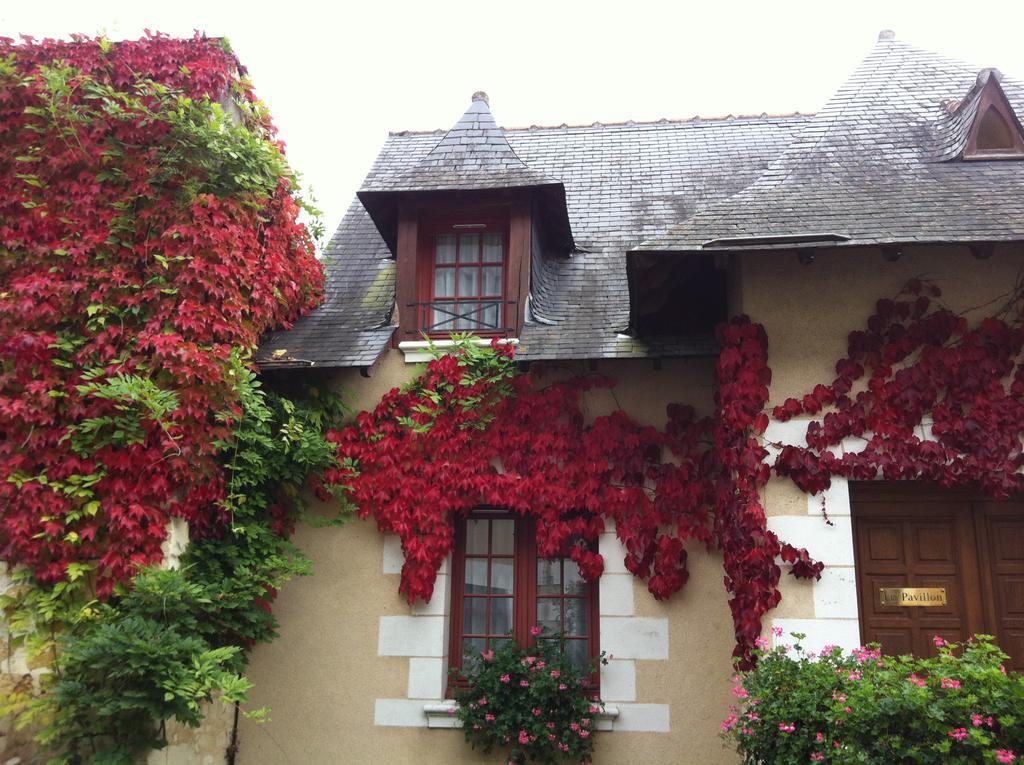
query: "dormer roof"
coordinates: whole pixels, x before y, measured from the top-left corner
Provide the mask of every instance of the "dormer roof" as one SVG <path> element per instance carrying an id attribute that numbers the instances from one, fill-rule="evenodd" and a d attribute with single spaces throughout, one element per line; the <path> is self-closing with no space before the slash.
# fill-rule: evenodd
<path id="1" fill-rule="evenodd" d="M 531 168 L 514 151 L 504 131 L 496 122 L 491 112 L 487 94 L 479 90 L 472 96 L 470 105 L 463 115 L 428 152 L 411 165 L 393 163 L 382 153 L 371 169 L 357 195 L 375 222 L 391 251 L 395 252 L 396 220 L 396 204 L 402 197 L 450 192 L 526 189 L 533 189 L 553 241 L 552 247 L 568 253 L 574 247 L 566 210 L 565 189 L 561 181 Z"/>

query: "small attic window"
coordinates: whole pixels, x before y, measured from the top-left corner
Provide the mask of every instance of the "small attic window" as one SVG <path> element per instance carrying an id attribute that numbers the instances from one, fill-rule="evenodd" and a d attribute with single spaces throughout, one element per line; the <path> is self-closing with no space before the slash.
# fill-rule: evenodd
<path id="1" fill-rule="evenodd" d="M 985 73 L 991 70 L 984 70 L 978 79 L 982 87 L 977 108 L 977 115 L 974 120 L 963 155 L 964 159 L 1003 159 L 1024 158 L 1024 137 L 1019 123 L 998 81 L 998 75 Z"/>
<path id="2" fill-rule="evenodd" d="M 713 338 L 715 327 L 727 318 L 727 271 L 716 259 L 705 254 L 670 255 L 666 254 L 637 255 L 631 275 L 631 297 L 632 331 L 637 337 Z"/>
<path id="3" fill-rule="evenodd" d="M 999 112 L 995 106 L 991 104 L 981 119 L 976 142 L 976 151 L 987 151 L 1014 150 L 1013 134 L 1007 121 Z"/>

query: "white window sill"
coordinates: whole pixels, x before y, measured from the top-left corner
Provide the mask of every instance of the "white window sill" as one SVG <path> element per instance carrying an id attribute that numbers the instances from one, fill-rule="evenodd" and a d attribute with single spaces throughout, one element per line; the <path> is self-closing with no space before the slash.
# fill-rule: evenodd
<path id="1" fill-rule="evenodd" d="M 455 701 L 450 699 L 437 702 L 429 702 L 424 705 L 424 713 L 427 719 L 427 728 L 450 729 L 463 727 L 456 714 L 458 706 Z M 597 731 L 609 731 L 614 730 L 614 722 L 619 716 L 619 708 L 614 705 L 606 705 L 601 713 L 594 715 Z"/>
<path id="2" fill-rule="evenodd" d="M 419 363 L 431 361 L 433 357 L 430 351 L 431 346 L 436 349 L 445 350 L 454 347 L 455 343 L 451 340 L 442 340 L 429 342 L 424 340 L 412 341 L 401 341 L 398 346 L 404 354 L 406 363 Z M 519 338 L 498 338 L 498 345 L 519 345 Z M 475 337 L 471 341 L 477 346 L 489 346 L 492 338 Z"/>

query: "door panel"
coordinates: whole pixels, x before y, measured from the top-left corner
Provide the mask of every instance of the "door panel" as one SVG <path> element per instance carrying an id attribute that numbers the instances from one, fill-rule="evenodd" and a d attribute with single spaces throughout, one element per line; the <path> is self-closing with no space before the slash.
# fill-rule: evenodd
<path id="1" fill-rule="evenodd" d="M 982 528 L 988 552 L 982 558 L 987 587 L 990 593 L 989 632 L 996 635 L 1003 649 L 1011 655 L 1010 667 L 1018 671 L 1024 671 L 1024 503 L 983 503 L 977 508 L 981 517 L 978 525 Z"/>

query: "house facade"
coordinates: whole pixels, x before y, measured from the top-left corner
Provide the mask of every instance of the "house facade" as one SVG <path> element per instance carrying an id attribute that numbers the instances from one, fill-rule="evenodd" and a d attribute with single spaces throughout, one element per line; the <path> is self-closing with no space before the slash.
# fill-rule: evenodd
<path id="1" fill-rule="evenodd" d="M 328 284 L 325 304 L 290 330 L 265 339 L 259 362 L 270 379 L 327 381 L 341 388 L 355 411 L 371 409 L 387 391 L 410 380 L 428 355 L 424 333 L 442 347 L 453 331 L 513 344 L 524 367 L 543 362 L 548 376 L 596 372 L 617 380 L 617 386 L 585 393 L 585 413 L 592 418 L 620 408 L 639 423 L 663 426 L 667 405 L 681 401 L 709 414 L 715 406 L 715 324 L 742 313 L 763 325 L 769 338 L 770 407 L 832 380 L 851 331 L 861 327 L 879 298 L 894 296 L 912 278 L 926 276 L 942 287 L 949 308 L 979 319 L 1018 285 L 1024 258 L 1024 83 L 903 44 L 884 32 L 869 55 L 818 114 L 500 129 L 482 92 L 450 131 L 391 134 L 326 251 Z M 595 584 L 582 581 L 572 561 L 538 557 L 527 520 L 497 508 L 483 508 L 457 521 L 455 552 L 439 573 L 431 602 L 408 605 L 397 589 L 404 556 L 398 538 L 357 520 L 342 529 L 301 527 L 296 542 L 313 558 L 316 575 L 290 584 L 275 603 L 282 638 L 252 652 L 253 703 L 272 708 L 270 723 L 240 722 L 238 760 L 243 763 L 470 763 L 500 760 L 469 750 L 449 711 L 448 672 L 470 651 L 538 623 L 566 633 L 581 662 L 603 650 L 610 660 L 591 681 L 605 703 L 595 762 L 731 763 L 737 758 L 717 736 L 730 701 L 734 628 L 716 553 L 690 549 L 690 582 L 668 601 L 655 601 L 623 564 L 626 553 L 612 526 L 599 539 L 606 570 Z M 762 498 L 770 529 L 826 564 L 819 581 L 782 577 L 782 601 L 764 625 L 806 634 L 807 648 L 878 641 L 890 652 L 927 652 L 934 634 L 957 640 L 979 632 L 995 634 L 1017 669 L 1024 668 L 1024 503 L 905 482 L 835 480 L 823 494 L 806 495 L 788 481 L 772 477 Z M 945 604 L 926 607 L 882 605 L 880 589 L 942 588 Z M 808 416 L 772 423 L 764 437 L 770 452 L 805 441 Z"/>

